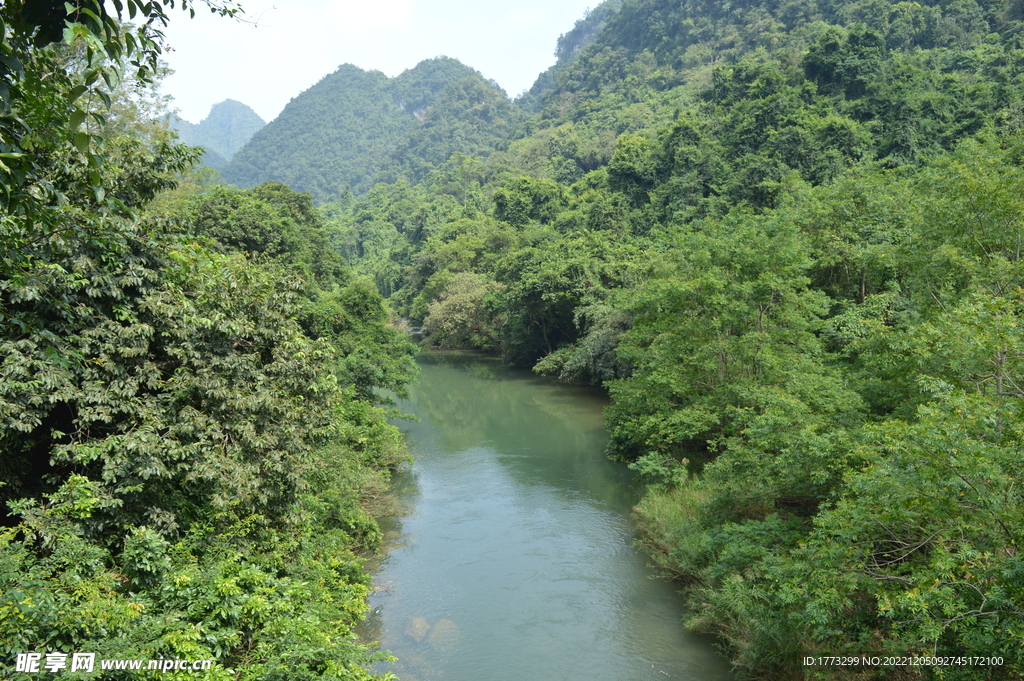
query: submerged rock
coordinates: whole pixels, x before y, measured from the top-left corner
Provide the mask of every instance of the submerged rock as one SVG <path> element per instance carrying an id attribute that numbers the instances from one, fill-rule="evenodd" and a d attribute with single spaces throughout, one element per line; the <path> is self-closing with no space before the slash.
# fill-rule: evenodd
<path id="1" fill-rule="evenodd" d="M 431 628 L 427 637 L 427 642 L 432 646 L 436 648 L 443 648 L 454 644 L 457 640 L 459 636 L 459 628 L 453 621 L 446 619 L 441 619 Z"/>
<path id="2" fill-rule="evenodd" d="M 422 642 L 430 628 L 426 620 L 421 617 L 411 619 L 405 630 L 405 633 L 417 642 Z"/>

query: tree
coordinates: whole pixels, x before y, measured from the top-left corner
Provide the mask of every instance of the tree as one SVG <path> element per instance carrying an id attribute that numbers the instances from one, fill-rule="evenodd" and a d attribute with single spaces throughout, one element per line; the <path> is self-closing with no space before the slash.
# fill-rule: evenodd
<path id="1" fill-rule="evenodd" d="M 423 323 L 423 329 L 432 342 L 444 347 L 466 347 L 500 348 L 500 324 L 495 324 L 493 308 L 495 294 L 500 293 L 503 287 L 495 282 L 489 281 L 479 274 L 462 272 L 448 276 L 448 282 L 438 299 L 428 304 L 428 314 Z"/>
<path id="2" fill-rule="evenodd" d="M 919 410 L 915 423 L 894 421 L 872 428 L 858 454 L 868 461 L 864 469 L 853 476 L 838 503 L 815 520 L 815 529 L 803 547 L 794 551 L 795 561 L 787 572 L 786 601 L 796 609 L 807 632 L 809 652 L 827 650 L 836 655 L 854 649 L 882 654 L 943 656 L 970 654 L 980 650 L 1004 659 L 995 674 L 1010 678 L 1024 666 L 1019 643 L 1024 619 L 1024 589 L 1016 547 L 1021 545 L 1022 498 L 1014 481 L 1021 475 L 1019 431 L 1000 425 L 1018 421 L 1019 401 L 1004 403 L 934 384 L 933 399 Z M 953 673 L 952 678 L 982 678 L 962 670 Z"/>

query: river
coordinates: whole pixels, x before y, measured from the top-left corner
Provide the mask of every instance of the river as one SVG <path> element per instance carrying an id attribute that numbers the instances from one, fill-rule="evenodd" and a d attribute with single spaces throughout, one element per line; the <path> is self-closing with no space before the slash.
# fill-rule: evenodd
<path id="1" fill-rule="evenodd" d="M 399 662 L 377 665 L 376 671 L 392 670 L 404 681 L 712 681 L 729 679 L 728 667 L 708 638 L 691 635 L 680 625 L 685 613 L 674 585 L 658 577 L 632 545 L 635 533 L 628 516 L 638 497 L 629 469 L 606 458 L 602 410 L 607 398 L 596 390 L 562 385 L 526 372 L 508 370 L 493 359 L 472 354 L 431 352 L 420 355 L 422 374 L 401 409 L 419 417 L 419 423 L 398 422 L 408 433 L 416 463 L 395 482 L 409 513 L 390 524 L 388 553 L 375 570 L 376 593 L 370 599 L 372 611 L 363 631 L 399 658 Z"/>

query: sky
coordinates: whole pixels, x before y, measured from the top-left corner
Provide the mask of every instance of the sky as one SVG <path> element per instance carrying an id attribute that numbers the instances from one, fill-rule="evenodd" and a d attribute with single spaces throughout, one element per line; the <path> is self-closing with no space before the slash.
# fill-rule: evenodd
<path id="1" fill-rule="evenodd" d="M 200 2 L 194 20 L 185 13 L 172 12 L 165 34 L 171 49 L 164 57 L 175 73 L 164 81 L 163 91 L 172 96 L 182 118 L 195 123 L 206 117 L 212 105 L 229 98 L 246 103 L 269 123 L 291 99 L 346 63 L 394 76 L 426 59 L 442 55 L 456 58 L 494 80 L 512 97 L 530 88 L 537 76 L 555 62 L 554 51 L 558 37 L 572 29 L 577 19 L 602 0 L 279 0 L 275 3 L 260 0 L 241 0 L 249 23 L 211 15 Z"/>

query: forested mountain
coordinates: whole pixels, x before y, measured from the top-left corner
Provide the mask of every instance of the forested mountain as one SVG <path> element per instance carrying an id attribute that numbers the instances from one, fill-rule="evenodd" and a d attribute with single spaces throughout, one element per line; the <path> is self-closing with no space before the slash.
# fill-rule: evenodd
<path id="1" fill-rule="evenodd" d="M 500 89 L 483 79 L 476 71 L 448 57 L 426 60 L 391 80 L 379 72 L 368 72 L 346 64 L 291 101 L 278 118 L 257 134 L 224 170 L 225 179 L 245 188 L 271 179 L 310 193 L 320 201 L 337 199 L 346 185 L 359 194 L 366 191 L 378 179 L 388 180 L 405 173 L 413 180 L 422 178 L 424 172 L 456 152 L 485 155 L 505 139 L 520 115 Z"/>
<path id="2" fill-rule="evenodd" d="M 493 350 L 513 365 L 609 388 L 609 455 L 628 462 L 649 485 L 638 511 L 652 556 L 685 586 L 692 608 L 691 627 L 718 634 L 741 676 L 751 678 L 1012 679 L 1024 672 L 1024 581 L 1019 550 L 1024 540 L 1020 417 L 1024 410 L 1021 243 L 1024 238 L 1024 49 L 1020 8 L 1003 2 L 758 2 L 627 0 L 573 58 L 543 77 L 508 145 L 489 155 L 455 155 L 417 182 L 406 177 L 322 207 L 335 248 L 435 345 Z M 826 668 L 805 666 L 804 656 L 951 656 L 955 666 Z M 994 656 L 1000 663 L 963 663 L 964 656 Z"/>
<path id="3" fill-rule="evenodd" d="M 223 169 L 236 153 L 252 136 L 267 124 L 252 109 L 243 103 L 228 99 L 213 106 L 207 117 L 196 125 L 174 115 L 169 118 L 170 126 L 178 135 L 180 140 L 187 145 L 204 147 L 207 152 L 203 159 L 205 164 L 218 169 Z"/>
<path id="4" fill-rule="evenodd" d="M 524 117 L 502 92 L 475 74 L 449 84 L 423 113 L 421 122 L 413 128 L 391 153 L 392 171 L 375 179 L 380 180 L 401 176 L 412 182 L 422 181 L 430 171 L 443 164 L 456 154 L 484 157 L 506 144 L 516 126 Z"/>
<path id="5" fill-rule="evenodd" d="M 516 100 L 516 104 L 535 114 L 542 103 L 555 87 L 556 75 L 563 71 L 579 57 L 583 49 L 589 45 L 601 32 L 609 20 L 623 4 L 623 0 L 606 0 L 586 13 L 584 17 L 577 21 L 573 29 L 559 37 L 555 49 L 556 63 L 540 75 L 531 88 Z"/>
<path id="6" fill-rule="evenodd" d="M 1013 43 L 1021 25 L 1007 5 L 967 3 L 920 5 L 875 2 L 786 4 L 752 3 L 737 5 L 646 0 L 628 4 L 570 66 L 557 75 L 555 91 L 547 97 L 533 136 L 512 146 L 519 166 L 556 180 L 575 165 L 585 170 L 610 161 L 613 141 L 621 134 L 640 132 L 649 139 L 672 120 L 686 121 L 693 150 L 715 158 L 715 168 L 694 161 L 690 183 L 710 201 L 723 194 L 730 202 L 778 182 L 788 168 L 817 183 L 864 158 L 877 159 L 894 168 L 949 146 L 1015 105 L 1019 93 Z M 558 142 L 540 146 L 536 141 L 544 127 Z"/>

